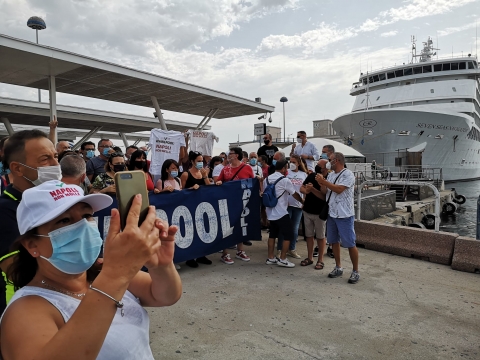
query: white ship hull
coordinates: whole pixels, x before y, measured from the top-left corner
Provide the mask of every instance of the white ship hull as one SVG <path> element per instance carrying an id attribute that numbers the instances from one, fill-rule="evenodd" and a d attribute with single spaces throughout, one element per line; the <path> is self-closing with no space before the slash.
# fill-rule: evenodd
<path id="1" fill-rule="evenodd" d="M 421 165 L 436 168 L 441 168 L 444 181 L 474 180 L 480 178 L 480 139 L 471 139 L 472 135 L 468 136 L 472 128 L 478 129 L 470 116 L 464 114 L 452 112 L 436 112 L 411 108 L 402 108 L 370 110 L 353 112 L 339 117 L 333 123 L 333 127 L 337 134 L 344 138 L 349 138 L 350 145 L 356 150 L 367 156 L 367 162 L 375 159 L 381 166 L 395 168 L 395 157 L 393 153 L 410 149 L 416 152 L 421 152 Z M 385 163 L 380 164 L 381 159 L 385 159 Z M 392 156 L 384 156 L 388 152 Z"/>

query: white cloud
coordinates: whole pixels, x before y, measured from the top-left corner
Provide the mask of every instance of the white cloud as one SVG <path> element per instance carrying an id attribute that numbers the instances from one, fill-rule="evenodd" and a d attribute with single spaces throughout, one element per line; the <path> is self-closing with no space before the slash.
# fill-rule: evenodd
<path id="1" fill-rule="evenodd" d="M 380 34 L 381 37 L 391 37 L 397 35 L 398 31 L 396 30 L 392 30 L 394 31 L 385 32 Z"/>
<path id="2" fill-rule="evenodd" d="M 473 23 L 462 25 L 464 26 L 454 27 L 450 27 L 443 30 L 438 31 L 438 36 L 446 36 L 455 33 L 471 29 L 474 29 L 477 25 L 474 21 Z"/>
<path id="3" fill-rule="evenodd" d="M 292 49 L 290 50 L 301 49 L 303 54 L 310 54 L 318 51 L 330 44 L 345 39 L 351 38 L 357 35 L 353 28 L 338 29 L 336 25 L 330 25 L 322 22 L 317 29 L 304 32 L 300 34 L 291 36 L 283 35 L 271 35 L 262 39 L 261 43 L 258 48 L 259 51 L 271 50 Z"/>
<path id="4" fill-rule="evenodd" d="M 373 31 L 378 29 L 379 27 L 401 21 L 410 21 L 419 18 L 447 13 L 454 9 L 476 1 L 477 0 L 455 0 L 457 1 L 449 0 L 406 0 L 406 5 L 396 8 L 392 8 L 388 10 L 380 12 L 378 16 L 373 19 L 367 19 L 359 28 L 360 31 Z"/>

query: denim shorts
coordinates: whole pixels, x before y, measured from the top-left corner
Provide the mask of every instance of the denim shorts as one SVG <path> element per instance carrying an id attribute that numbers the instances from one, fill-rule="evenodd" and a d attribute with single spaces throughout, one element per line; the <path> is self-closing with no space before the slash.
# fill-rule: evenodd
<path id="1" fill-rule="evenodd" d="M 328 223 L 327 232 L 327 238 L 329 244 L 341 243 L 342 247 L 348 248 L 352 248 L 356 246 L 356 235 L 354 229 L 354 216 L 346 218 L 333 218 L 330 216 L 328 216 L 327 223 Z"/>

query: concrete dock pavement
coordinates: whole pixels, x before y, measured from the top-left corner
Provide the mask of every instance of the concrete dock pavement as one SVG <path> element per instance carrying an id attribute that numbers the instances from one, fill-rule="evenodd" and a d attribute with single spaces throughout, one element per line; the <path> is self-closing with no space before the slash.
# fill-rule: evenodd
<path id="1" fill-rule="evenodd" d="M 232 266 L 219 262 L 220 254 L 211 254 L 212 265 L 202 265 L 194 270 L 183 265 L 179 272 L 183 282 L 183 295 L 177 304 L 167 308 L 149 309 L 151 348 L 156 359 L 408 359 L 480 359 L 480 275 L 452 270 L 449 266 L 360 249 L 360 282 L 354 285 L 346 283 L 352 269 L 347 249 L 342 249 L 343 278 L 330 279 L 326 275 L 333 269 L 334 260 L 324 256 L 325 270 L 314 270 L 313 265 L 301 268 L 299 260 L 292 260 L 297 266 L 292 269 L 265 265 L 267 233 L 263 232 L 263 240 L 246 249 L 252 260 L 246 263 L 237 258 Z M 306 242 L 298 241 L 297 250 L 301 256 L 306 256 Z"/>

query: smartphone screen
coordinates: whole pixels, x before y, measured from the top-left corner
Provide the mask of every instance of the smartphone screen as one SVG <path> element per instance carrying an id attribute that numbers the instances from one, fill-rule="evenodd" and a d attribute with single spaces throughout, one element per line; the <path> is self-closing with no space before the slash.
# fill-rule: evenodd
<path id="1" fill-rule="evenodd" d="M 144 221 L 148 213 L 149 202 L 146 184 L 145 173 L 142 171 L 124 171 L 122 172 L 117 172 L 115 175 L 116 193 L 118 205 L 118 209 L 120 214 L 121 225 L 122 231 L 125 227 L 127 218 L 134 196 L 138 194 L 142 194 L 142 202 L 139 220 L 139 225 Z"/>

